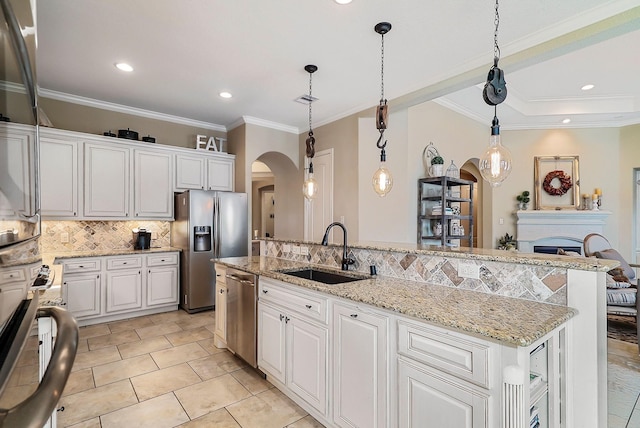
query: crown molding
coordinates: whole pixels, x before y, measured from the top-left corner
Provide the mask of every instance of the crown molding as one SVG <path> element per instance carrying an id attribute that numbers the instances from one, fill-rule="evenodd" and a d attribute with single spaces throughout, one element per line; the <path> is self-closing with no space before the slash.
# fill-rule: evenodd
<path id="1" fill-rule="evenodd" d="M 182 117 L 156 112 L 103 101 L 41 88 L 38 91 L 38 95 L 42 97 L 70 103 L 106 110 L 173 123 L 190 126 L 222 132 L 227 132 L 227 127 L 212 123 L 190 119 Z"/>
<path id="2" fill-rule="evenodd" d="M 236 121 L 227 128 L 229 131 L 238 127 L 244 124 L 249 124 L 263 127 L 295 134 L 299 136 L 299 128 L 283 124 L 262 119 L 249 116 L 243 116 Z"/>

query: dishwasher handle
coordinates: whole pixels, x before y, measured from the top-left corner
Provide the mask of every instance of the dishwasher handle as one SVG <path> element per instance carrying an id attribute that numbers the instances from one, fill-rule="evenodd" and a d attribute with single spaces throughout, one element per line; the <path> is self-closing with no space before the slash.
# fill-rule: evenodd
<path id="1" fill-rule="evenodd" d="M 255 284 L 254 282 L 250 280 L 246 280 L 241 278 L 236 275 L 231 274 L 227 274 L 225 278 L 230 279 L 238 282 L 241 284 L 246 285 L 255 286 Z"/>

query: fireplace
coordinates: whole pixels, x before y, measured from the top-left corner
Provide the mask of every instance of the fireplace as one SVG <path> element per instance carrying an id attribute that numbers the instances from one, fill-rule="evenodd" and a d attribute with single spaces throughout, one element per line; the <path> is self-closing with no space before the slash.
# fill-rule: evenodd
<path id="1" fill-rule="evenodd" d="M 525 211 L 521 210 L 516 212 L 517 218 L 516 237 L 519 252 L 542 252 L 555 254 L 558 248 L 562 248 L 566 251 L 574 251 L 584 253 L 582 244 L 584 237 L 590 233 L 598 233 L 603 234 L 607 217 L 612 213 L 608 211 L 596 211 L 562 210 L 556 211 L 544 210 Z"/>

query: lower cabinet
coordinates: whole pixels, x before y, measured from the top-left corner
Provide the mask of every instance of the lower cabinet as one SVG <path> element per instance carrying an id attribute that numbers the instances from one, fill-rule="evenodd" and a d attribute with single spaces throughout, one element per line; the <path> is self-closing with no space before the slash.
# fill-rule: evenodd
<path id="1" fill-rule="evenodd" d="M 157 254 L 141 254 L 106 257 L 94 257 L 82 259 L 63 259 L 62 299 L 67 308 L 81 325 L 133 317 L 137 314 L 141 315 L 178 309 L 178 253 L 169 252 Z"/>
<path id="2" fill-rule="evenodd" d="M 272 377 L 280 382 L 322 414 L 327 412 L 327 383 L 328 329 L 315 322 L 310 322 L 301 317 L 269 304 L 261 303 L 258 310 L 258 322 L 262 329 L 259 338 L 258 365 Z"/>
<path id="3" fill-rule="evenodd" d="M 95 274 L 76 274 L 64 276 L 62 286 L 62 298 L 67 310 L 71 312 L 76 319 L 100 315 L 101 311 L 101 292 L 102 288 L 101 281 L 102 281 L 100 273 Z"/>
<path id="4" fill-rule="evenodd" d="M 228 291 L 226 283 L 226 269 L 223 265 L 215 264 L 216 278 L 216 293 L 215 320 L 214 341 L 214 345 L 219 348 L 227 348 L 227 331 L 226 327 L 227 321 L 227 299 Z"/>
<path id="5" fill-rule="evenodd" d="M 389 317 L 352 305 L 340 303 L 333 303 L 333 346 L 334 366 L 333 381 L 334 423 L 341 427 L 385 427 L 389 425 L 388 416 L 389 403 L 388 398 L 389 381 L 388 377 L 389 349 L 388 341 Z"/>
<path id="6" fill-rule="evenodd" d="M 477 428 L 488 427 L 487 420 L 489 405 L 489 398 L 487 394 L 483 394 L 472 387 L 454 379 L 448 375 L 440 373 L 423 365 L 400 359 L 398 363 L 398 399 L 399 427 L 420 428 L 470 427 Z"/>
<path id="7" fill-rule="evenodd" d="M 106 290 L 106 312 L 108 313 L 142 308 L 142 273 L 140 269 L 132 270 L 121 270 L 113 272 L 107 271 Z"/>

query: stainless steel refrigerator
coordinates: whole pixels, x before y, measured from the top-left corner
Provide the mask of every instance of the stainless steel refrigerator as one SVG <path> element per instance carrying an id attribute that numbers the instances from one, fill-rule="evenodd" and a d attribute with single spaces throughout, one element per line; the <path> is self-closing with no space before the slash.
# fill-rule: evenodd
<path id="1" fill-rule="evenodd" d="M 247 256 L 249 243 L 247 194 L 243 193 L 223 192 L 199 190 L 190 190 L 175 195 L 175 219 L 171 227 L 171 246 L 181 248 L 180 299 L 180 307 L 190 313 L 211 309 L 215 307 L 215 274 L 214 265 L 211 259 L 226 257 Z"/>

